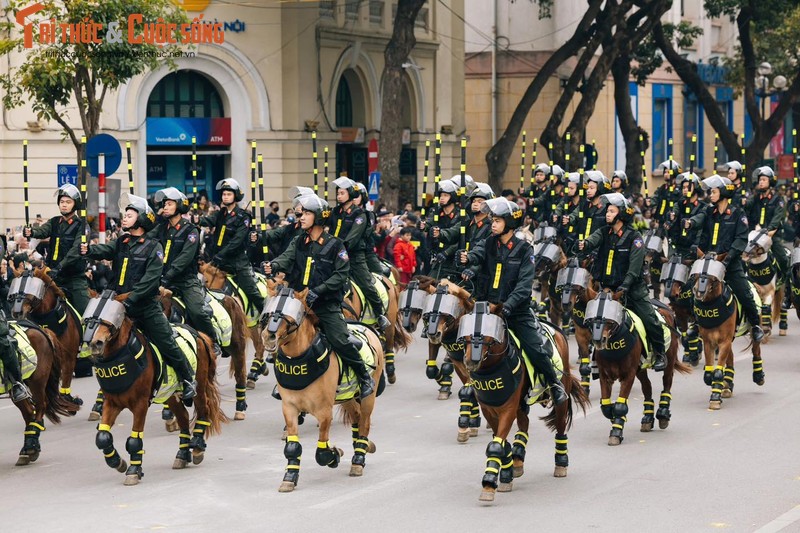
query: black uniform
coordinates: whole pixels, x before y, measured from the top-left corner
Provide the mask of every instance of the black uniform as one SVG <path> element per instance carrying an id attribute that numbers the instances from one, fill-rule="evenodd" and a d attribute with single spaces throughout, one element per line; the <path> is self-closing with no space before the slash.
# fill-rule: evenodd
<path id="1" fill-rule="evenodd" d="M 790 259 L 780 236 L 780 232 L 787 215 L 786 201 L 783 196 L 773 191 L 757 192 L 748 199 L 745 210 L 747 214 L 751 232 L 757 226 L 768 231 L 776 231 L 772 238 L 772 245 L 770 250 L 777 262 L 783 276 L 787 275 L 790 269 Z"/>
<path id="2" fill-rule="evenodd" d="M 698 245 L 701 232 L 701 228 L 696 226 L 688 229 L 684 228 L 684 221 L 689 219 L 710 208 L 707 204 L 697 199 L 693 200 L 685 198 L 675 205 L 671 212 L 674 213 L 674 217 L 668 216 L 666 226 L 668 227 L 667 234 L 669 241 L 675 252 L 685 258 L 693 257 L 692 247 Z"/>
<path id="3" fill-rule="evenodd" d="M 681 193 L 674 185 L 665 184 L 659 186 L 653 195 L 653 199 L 652 204 L 654 208 L 653 218 L 659 222 L 662 223 L 668 220 L 668 216 L 680 199 Z"/>
<path id="4" fill-rule="evenodd" d="M 460 225 L 459 210 L 456 205 L 448 215 L 443 208 L 435 206 L 428 214 L 427 226 L 428 238 L 432 255 L 441 257 L 431 267 L 429 275 L 436 279 L 446 279 L 456 280 L 459 272 L 454 263 L 455 256 L 459 243 L 459 239 L 450 240 L 446 243 L 442 238 L 443 233 L 460 235 Z M 440 227 L 440 238 L 433 238 L 433 227 Z"/>

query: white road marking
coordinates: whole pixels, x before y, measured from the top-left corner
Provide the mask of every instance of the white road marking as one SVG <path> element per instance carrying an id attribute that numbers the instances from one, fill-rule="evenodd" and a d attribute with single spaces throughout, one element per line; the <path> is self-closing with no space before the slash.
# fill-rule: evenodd
<path id="1" fill-rule="evenodd" d="M 776 533 L 800 521 L 800 504 L 794 508 L 761 527 L 754 533 Z"/>

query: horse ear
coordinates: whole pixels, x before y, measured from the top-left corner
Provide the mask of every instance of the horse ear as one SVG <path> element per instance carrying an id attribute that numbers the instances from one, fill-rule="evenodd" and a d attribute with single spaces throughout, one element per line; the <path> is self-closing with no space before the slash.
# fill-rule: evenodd
<path id="1" fill-rule="evenodd" d="M 491 314 L 500 315 L 502 314 L 502 304 L 491 304 L 490 303 L 489 308 Z"/>
<path id="2" fill-rule="evenodd" d="M 295 292 L 295 297 L 300 300 L 305 304 L 306 302 L 306 297 L 309 291 L 308 287 L 306 287 L 306 288 L 299 292 Z"/>

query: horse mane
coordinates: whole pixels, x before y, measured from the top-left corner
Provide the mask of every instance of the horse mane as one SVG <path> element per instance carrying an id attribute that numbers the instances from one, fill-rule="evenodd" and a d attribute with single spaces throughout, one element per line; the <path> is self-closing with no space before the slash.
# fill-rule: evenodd
<path id="1" fill-rule="evenodd" d="M 422 275 L 416 275 L 411 279 L 419 282 L 419 288 L 423 290 L 427 290 L 428 288 L 437 284 L 437 280 L 431 277 Z"/>
<path id="2" fill-rule="evenodd" d="M 439 283 L 446 285 L 450 294 L 459 298 L 464 306 L 465 312 L 468 313 L 472 311 L 474 307 L 474 302 L 472 301 L 471 294 L 464 288 L 449 280 L 445 279 Z"/>
<path id="3" fill-rule="evenodd" d="M 65 294 L 61 288 L 56 285 L 46 272 L 46 267 L 41 267 L 33 270 L 33 275 L 40 279 L 44 282 L 46 286 L 51 287 L 54 292 L 58 298 L 66 299 Z"/>

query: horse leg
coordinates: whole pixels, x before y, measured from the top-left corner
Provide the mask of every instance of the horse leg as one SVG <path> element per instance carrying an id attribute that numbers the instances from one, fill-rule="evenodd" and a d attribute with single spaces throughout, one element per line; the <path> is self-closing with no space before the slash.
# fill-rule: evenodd
<path id="1" fill-rule="evenodd" d="M 529 436 L 528 434 L 529 424 L 529 415 L 528 417 L 529 407 L 527 405 L 518 407 L 517 416 L 517 422 L 518 430 L 515 434 L 512 446 L 513 478 L 521 477 L 524 473 L 524 463 Z"/>
<path id="2" fill-rule="evenodd" d="M 612 422 L 612 428 L 609 437 L 608 446 L 618 446 L 624 439 L 623 432 L 625 423 L 627 419 L 628 407 L 627 402 L 636 374 L 633 370 L 628 376 L 621 376 L 620 383 L 620 390 L 619 395 L 615 403 L 611 405 L 609 397 L 607 405 L 611 414 Z M 637 366 L 640 357 L 638 354 L 635 359 Z"/>
<path id="3" fill-rule="evenodd" d="M 279 487 L 279 492 L 292 492 L 296 486 L 299 478 L 300 464 L 302 449 L 298 435 L 298 416 L 301 412 L 286 401 L 282 399 L 282 410 L 285 421 L 287 435 L 284 450 L 284 455 L 287 460 L 287 466 L 282 483 Z"/>
<path id="4" fill-rule="evenodd" d="M 505 405 L 498 408 L 498 417 L 496 431 L 492 441 L 488 445 L 486 450 L 487 462 L 482 482 L 483 489 L 478 501 L 487 502 L 494 501 L 495 491 L 508 492 L 512 491 L 513 471 L 512 446 L 506 439 L 516 415 L 517 409 L 512 408 L 519 400 L 517 393 L 510 398 Z"/>
<path id="5" fill-rule="evenodd" d="M 470 420 L 473 404 L 474 391 L 472 387 L 464 385 L 460 388 L 458 393 L 459 401 L 459 408 L 458 427 L 457 442 L 462 443 L 467 443 L 470 436 Z"/>
<path id="6" fill-rule="evenodd" d="M 190 441 L 191 437 L 189 419 L 187 410 L 179 400 L 175 396 L 171 396 L 166 403 L 169 407 L 165 406 L 162 412 L 167 411 L 174 413 L 173 420 L 176 426 L 179 430 L 179 448 L 172 466 L 173 469 L 184 469 L 192 460 L 192 454 L 190 448 Z"/>
<path id="7" fill-rule="evenodd" d="M 113 437 L 110 430 L 121 410 L 115 403 L 111 402 L 104 405 L 101 423 L 98 426 L 98 431 L 96 435 L 96 445 L 104 454 L 106 464 L 110 467 L 115 469 L 120 473 L 125 472 L 128 467 L 127 463 L 123 460 L 115 448 L 113 442 Z"/>
<path id="8" fill-rule="evenodd" d="M 103 412 L 104 394 L 102 390 L 98 390 L 97 396 L 94 404 L 90 412 L 88 417 L 88 421 L 97 421 L 101 419 Z"/>
<path id="9" fill-rule="evenodd" d="M 754 344 L 752 348 L 753 358 L 753 382 L 760 386 L 763 386 L 765 382 L 765 375 L 763 369 L 763 361 L 761 355 L 761 349 L 760 344 Z"/>
<path id="10" fill-rule="evenodd" d="M 84 402 L 80 397 L 76 397 L 71 394 L 71 384 L 78 356 L 79 347 L 73 351 L 67 352 L 66 346 L 70 346 L 71 342 L 67 342 L 62 345 L 63 356 L 61 358 L 62 363 L 61 370 L 61 387 L 58 389 L 62 399 L 76 406 L 76 410 L 80 408 Z M 77 334 L 74 332 L 68 332 L 67 335 L 72 334 Z M 81 346 L 78 341 L 78 346 Z"/>
<path id="11" fill-rule="evenodd" d="M 256 381 L 263 375 L 265 376 L 269 374 L 269 369 L 265 360 L 265 352 L 263 343 L 260 332 L 257 326 L 249 329 L 249 334 L 254 346 L 255 353 L 254 358 L 247 376 L 247 383 L 246 387 L 254 390 Z"/>
<path id="12" fill-rule="evenodd" d="M 722 398 L 724 399 L 731 398 L 734 390 L 734 379 L 735 375 L 734 362 L 732 358 L 725 366 L 724 371 L 724 387 L 722 393 Z"/>
<path id="13" fill-rule="evenodd" d="M 137 403 L 129 409 L 133 412 L 133 420 L 130 437 L 126 440 L 126 449 L 130 457 L 130 465 L 127 470 L 124 485 L 129 486 L 137 485 L 143 476 L 142 461 L 144 452 L 143 445 L 143 432 L 147 411 L 149 404 L 149 399 L 145 398 L 137 398 Z"/>
<path id="14" fill-rule="evenodd" d="M 440 385 L 438 397 L 438 400 L 448 400 L 452 393 L 452 375 L 454 371 L 453 363 L 448 356 L 445 356 L 442 364 L 440 373 L 436 379 L 437 383 Z"/>
<path id="15" fill-rule="evenodd" d="M 24 466 L 36 461 L 39 456 L 41 448 L 40 449 L 39 435 L 41 431 L 44 431 L 43 412 L 41 420 L 36 420 L 36 411 L 31 401 L 27 399 L 23 401 L 15 404 L 20 411 L 26 424 L 24 432 L 24 439 L 23 446 L 20 451 L 16 466 Z"/>
<path id="16" fill-rule="evenodd" d="M 652 384 L 647 374 L 647 370 L 643 369 L 639 369 L 636 376 L 641 385 L 644 398 L 643 405 L 644 407 L 640 430 L 642 432 L 649 432 L 653 429 L 655 422 L 655 403 L 653 397 Z"/>
<path id="17" fill-rule="evenodd" d="M 711 387 L 712 391 L 709 402 L 709 409 L 713 410 L 717 410 L 721 408 L 722 400 L 722 392 L 724 385 L 724 370 L 725 366 L 728 362 L 733 360 L 732 343 L 732 339 L 726 339 L 719 345 L 719 358 L 715 367 L 713 367 Z M 706 374 L 710 367 L 706 366 Z"/>
<path id="18" fill-rule="evenodd" d="M 352 477 L 359 477 L 363 475 L 363 471 L 365 464 L 366 454 L 376 452 L 376 445 L 368 439 L 371 427 L 371 415 L 373 411 L 375 402 L 375 395 L 372 395 L 367 398 L 362 400 L 360 407 L 355 402 L 351 402 L 356 410 L 357 418 L 352 418 L 359 421 L 352 428 L 354 453 L 351 463 L 351 468 L 349 474 Z"/>
<path id="19" fill-rule="evenodd" d="M 591 355 L 590 350 L 585 340 L 585 335 L 576 333 L 576 338 L 578 346 L 579 358 L 579 372 L 581 379 L 581 386 L 583 387 L 586 394 L 588 396 L 590 392 L 590 377 L 592 372 L 591 365 Z"/>
<path id="20" fill-rule="evenodd" d="M 469 424 L 470 430 L 469 437 L 477 437 L 481 426 L 480 405 L 475 394 L 474 389 L 471 396 L 472 406 Z"/>

